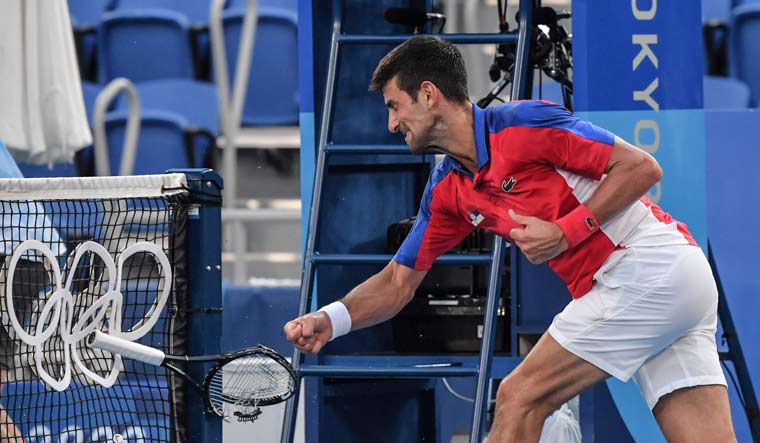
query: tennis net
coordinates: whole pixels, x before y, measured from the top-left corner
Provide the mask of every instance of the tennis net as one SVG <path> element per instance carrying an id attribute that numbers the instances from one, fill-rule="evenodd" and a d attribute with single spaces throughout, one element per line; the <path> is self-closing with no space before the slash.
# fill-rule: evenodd
<path id="1" fill-rule="evenodd" d="M 170 174 L 153 176 L 0 180 L 0 405 L 0 443 L 18 443 L 22 441 L 67 442 L 113 441 L 118 433 L 127 442 L 183 442 L 184 405 L 181 381 L 163 368 L 146 365 L 84 346 L 87 334 L 96 328 L 175 354 L 186 354 L 187 334 L 186 222 L 190 206 L 184 174 Z"/>

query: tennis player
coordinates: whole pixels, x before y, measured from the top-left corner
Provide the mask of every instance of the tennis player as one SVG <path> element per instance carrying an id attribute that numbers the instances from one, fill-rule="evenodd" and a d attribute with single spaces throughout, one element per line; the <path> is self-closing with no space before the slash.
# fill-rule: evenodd
<path id="1" fill-rule="evenodd" d="M 709 264 L 684 224 L 677 222 L 644 195 L 663 175 L 655 158 L 609 132 L 573 116 L 561 107 L 547 101 L 516 101 L 483 110 L 469 102 L 465 66 L 456 46 L 435 37 L 417 36 L 397 46 L 378 63 L 369 89 L 382 92 L 389 115 L 388 130 L 403 133 L 412 153 L 423 153 L 433 148 L 446 154 L 429 178 L 414 227 L 391 262 L 384 269 L 356 287 L 341 300 L 285 324 L 286 337 L 304 352 L 317 353 L 327 342 L 352 330 L 367 327 L 391 318 L 408 303 L 434 261 L 477 227 L 488 229 L 515 244 L 533 264 L 547 263 L 567 285 L 572 299 L 520 365 L 502 381 L 498 389 L 495 419 L 489 435 L 489 443 L 538 442 L 545 418 L 565 401 L 610 376 L 626 381 L 633 377 L 669 442 L 735 442 L 724 376 L 716 352 L 717 292 Z"/>

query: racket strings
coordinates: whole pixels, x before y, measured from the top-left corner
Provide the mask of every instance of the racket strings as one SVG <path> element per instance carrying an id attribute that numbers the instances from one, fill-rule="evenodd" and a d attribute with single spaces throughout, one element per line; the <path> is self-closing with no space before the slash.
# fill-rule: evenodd
<path id="1" fill-rule="evenodd" d="M 218 411 L 223 411 L 223 416 L 254 414 L 258 406 L 280 401 L 294 391 L 296 382 L 291 373 L 277 361 L 265 355 L 256 354 L 242 357 L 228 362 L 214 374 L 208 385 L 208 394 L 211 405 Z"/>

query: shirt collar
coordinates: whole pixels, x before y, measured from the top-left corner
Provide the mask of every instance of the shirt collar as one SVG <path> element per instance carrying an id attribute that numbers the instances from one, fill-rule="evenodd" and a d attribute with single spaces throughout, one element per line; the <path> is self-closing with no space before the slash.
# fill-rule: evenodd
<path id="1" fill-rule="evenodd" d="M 472 104 L 473 116 L 473 120 L 476 150 L 477 165 L 478 171 L 489 161 L 489 155 L 487 147 L 487 132 L 488 132 L 485 119 L 486 110 L 480 108 L 474 103 Z"/>

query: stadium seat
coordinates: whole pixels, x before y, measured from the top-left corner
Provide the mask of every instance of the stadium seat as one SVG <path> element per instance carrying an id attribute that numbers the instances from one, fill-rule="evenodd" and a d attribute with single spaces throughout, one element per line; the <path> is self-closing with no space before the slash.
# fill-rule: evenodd
<path id="1" fill-rule="evenodd" d="M 182 116 L 186 122 L 186 142 L 191 145 L 196 159 L 195 166 L 202 167 L 211 167 L 212 155 L 216 147 L 216 139 L 220 131 L 220 123 L 216 87 L 212 84 L 198 81 L 183 79 L 162 79 L 139 83 L 136 86 L 140 98 L 141 108 L 145 111 L 167 111 Z M 115 109 L 128 109 L 128 100 L 122 95 L 117 99 Z"/>
<path id="2" fill-rule="evenodd" d="M 132 173 L 137 175 L 144 174 L 158 174 L 172 168 L 185 168 L 203 165 L 209 153 L 193 147 L 189 140 L 188 130 L 189 126 L 185 118 L 175 113 L 155 110 L 143 110 L 134 166 Z M 106 119 L 106 138 L 108 145 L 109 162 L 112 173 L 119 171 L 128 113 L 122 109 L 109 113 Z"/>
<path id="3" fill-rule="evenodd" d="M 166 9 L 183 14 L 188 20 L 190 24 L 190 34 L 193 56 L 196 64 L 195 69 L 196 76 L 201 79 L 208 79 L 209 75 L 210 46 L 209 33 L 209 13 L 211 1 L 207 0 L 117 0 L 116 9 L 124 10 Z"/>
<path id="4" fill-rule="evenodd" d="M 115 10 L 138 10 L 165 9 L 181 13 L 187 17 L 191 24 L 208 24 L 208 19 L 211 1 L 209 0 L 115 0 Z"/>
<path id="5" fill-rule="evenodd" d="M 701 2 L 702 22 L 706 23 L 710 21 L 718 21 L 724 23 L 728 23 L 730 20 L 732 4 L 732 0 L 705 0 Z"/>
<path id="6" fill-rule="evenodd" d="M 92 126 L 92 116 L 96 99 L 98 95 L 102 90 L 103 86 L 95 83 L 89 82 L 82 82 L 82 90 L 85 108 L 88 121 Z"/>
<path id="7" fill-rule="evenodd" d="M 728 42 L 728 25 L 730 21 L 731 15 L 732 0 L 706 0 L 702 2 L 702 24 L 704 52 L 705 55 L 704 74 L 714 76 L 726 76 L 728 73 L 727 50 Z"/>
<path id="8" fill-rule="evenodd" d="M 76 20 L 79 25 L 96 26 L 100 20 L 103 13 L 114 8 L 115 4 L 117 0 L 68 0 L 67 3 L 70 16 Z"/>
<path id="9" fill-rule="evenodd" d="M 194 78 L 194 64 L 190 40 L 189 21 L 183 14 L 168 10 L 153 9 L 149 10 L 122 10 L 105 13 L 98 29 L 99 81 L 106 82 L 118 77 L 125 77 L 135 82 L 164 78 Z"/>
<path id="10" fill-rule="evenodd" d="M 744 4 L 734 8 L 730 35 L 731 43 L 731 57 L 732 75 L 743 81 L 749 86 L 751 94 L 751 106 L 757 106 L 760 99 L 760 59 L 758 55 L 760 51 L 760 2 L 753 2 Z"/>
<path id="11" fill-rule="evenodd" d="M 750 91 L 747 85 L 738 79 L 722 77 L 705 76 L 703 80 L 704 102 L 704 109 L 745 109 L 750 107 Z"/>
<path id="12" fill-rule="evenodd" d="M 297 125 L 299 120 L 297 30 L 297 17 L 295 13 L 286 9 L 270 7 L 259 7 L 258 12 L 258 21 L 251 69 L 242 117 L 242 123 L 249 126 L 264 125 Z M 239 43 L 245 11 L 242 7 L 225 11 L 223 17 L 224 32 L 228 70 L 231 77 L 235 71 Z"/>
<path id="13" fill-rule="evenodd" d="M 183 116 L 190 126 L 202 128 L 214 135 L 219 135 L 219 117 L 216 87 L 210 83 L 184 79 L 159 79 L 136 84 L 142 109 L 169 111 Z M 116 102 L 116 109 L 127 109 L 128 103 L 126 97 L 121 95 Z"/>
<path id="14" fill-rule="evenodd" d="M 298 8 L 298 0 L 258 0 L 257 5 L 259 8 L 264 7 L 276 7 L 285 9 L 292 12 L 296 13 Z M 246 8 L 247 4 L 247 0 L 228 0 L 225 6 L 227 9 L 231 9 Z"/>
<path id="15" fill-rule="evenodd" d="M 101 19 L 102 14 L 112 9 L 116 0 L 68 0 L 69 15 L 71 19 L 81 77 L 86 80 L 96 80 L 97 72 L 96 28 Z"/>
<path id="16" fill-rule="evenodd" d="M 51 165 L 39 165 L 22 162 L 18 162 L 19 168 L 25 178 L 56 177 L 75 177 L 79 175 L 75 163 L 55 163 Z"/>

